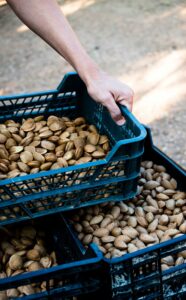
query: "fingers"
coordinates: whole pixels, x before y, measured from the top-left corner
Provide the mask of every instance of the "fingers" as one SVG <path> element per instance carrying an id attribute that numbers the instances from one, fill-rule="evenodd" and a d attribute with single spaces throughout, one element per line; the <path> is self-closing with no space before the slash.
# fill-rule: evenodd
<path id="1" fill-rule="evenodd" d="M 95 81 L 87 86 L 87 89 L 90 96 L 96 101 L 107 107 L 111 115 L 111 116 L 116 123 L 121 126 L 125 123 L 125 120 L 121 113 L 121 112 L 117 104 L 118 103 L 127 107 L 129 111 L 132 111 L 133 99 L 134 94 L 131 88 L 128 86 L 103 74 L 100 80 Z"/>
<path id="2" fill-rule="evenodd" d="M 119 97 L 116 101 L 122 105 L 124 105 L 129 109 L 127 110 L 132 111 L 133 103 L 134 91 L 133 93 L 132 89 L 130 93 L 128 93 L 127 98 L 125 95 L 125 100 L 123 97 Z"/>
<path id="3" fill-rule="evenodd" d="M 129 111 L 132 111 L 133 101 L 133 99 L 127 100 L 123 99 L 125 100 L 116 101 L 122 105 L 126 106 Z"/>
<path id="4" fill-rule="evenodd" d="M 112 95 L 110 95 L 110 98 L 109 96 L 105 102 L 104 100 L 104 105 L 106 106 L 109 111 L 111 115 L 111 116 L 116 123 L 120 126 L 124 124 L 125 123 L 125 119 L 122 115 L 120 110 L 114 99 Z"/>

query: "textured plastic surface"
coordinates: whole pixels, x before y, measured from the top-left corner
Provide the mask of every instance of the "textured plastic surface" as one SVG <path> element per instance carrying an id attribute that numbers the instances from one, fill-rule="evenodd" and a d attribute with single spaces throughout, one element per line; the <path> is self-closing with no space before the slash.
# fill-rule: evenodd
<path id="1" fill-rule="evenodd" d="M 184 250 L 186 250 L 186 235 L 182 236 L 129 254 L 127 254 L 119 258 L 109 259 L 103 258 L 103 268 L 105 273 L 104 277 L 105 281 L 105 288 L 101 291 L 100 289 L 100 299 L 127 300 L 149 300 L 153 299 L 160 300 L 181 300 L 186 299 L 186 263 L 175 267 L 171 267 L 169 270 L 163 271 L 161 269 L 161 259 L 169 255 L 175 255 Z M 148 159 L 165 166 L 167 170 L 178 182 L 178 188 L 186 192 L 186 172 L 152 144 L 152 140 L 149 129 L 147 127 L 148 135 L 145 141 L 145 151 L 143 159 Z M 80 248 L 81 242 L 76 239 L 77 247 Z M 71 229 L 72 235 L 76 235 Z"/>
<path id="2" fill-rule="evenodd" d="M 25 199 L 21 199 L 16 201 L 9 206 L 6 206 L 5 200 L 3 204 L 0 208 L 0 225 L 6 225 L 12 223 L 17 222 L 31 218 L 35 218 L 40 216 L 52 214 L 57 212 L 66 211 L 77 208 L 91 205 L 108 201 L 120 201 L 134 196 L 136 192 L 137 184 L 137 178 L 133 177 L 126 181 L 107 184 L 84 190 L 75 190 L 71 192 L 64 193 L 63 195 L 59 194 L 58 195 L 58 191 L 50 192 L 49 196 L 41 195 L 40 199 L 35 198 L 34 195 Z"/>
<path id="3" fill-rule="evenodd" d="M 43 228 L 47 232 L 48 242 L 48 249 L 54 250 L 56 254 L 58 265 L 51 268 L 39 270 L 40 271 L 30 272 L 11 277 L 8 277 L 4 279 L 0 279 L 0 291 L 30 284 L 41 284 L 44 280 L 48 289 L 44 292 L 34 294 L 22 297 L 21 299 L 63 299 L 66 300 L 73 299 L 73 296 L 81 295 L 97 291 L 100 287 L 99 271 L 101 266 L 99 263 L 102 257 L 102 255 L 94 245 L 85 253 L 84 249 L 77 248 L 76 244 L 72 236 L 71 236 L 60 215 L 52 217 L 37 219 L 36 225 L 39 224 L 39 228 Z M 50 286 L 50 282 L 51 278 L 53 282 L 53 286 Z M 20 299 L 20 298 L 12 298 L 15 299 Z"/>
<path id="4" fill-rule="evenodd" d="M 89 123 L 95 124 L 102 134 L 106 134 L 109 138 L 111 149 L 109 153 L 105 159 L 55 170 L 45 171 L 35 174 L 2 180 L 0 180 L 0 224 L 6 224 L 55 212 L 80 207 L 84 205 L 91 205 L 98 202 L 99 197 L 98 192 L 105 186 L 117 185 L 122 182 L 131 188 L 124 189 L 120 195 L 124 199 L 134 196 L 136 192 L 136 186 L 135 182 L 139 173 L 140 165 L 140 160 L 144 150 L 143 146 L 146 133 L 144 128 L 124 106 L 120 107 L 123 115 L 125 116 L 126 122 L 124 126 L 117 126 L 106 109 L 91 99 L 88 95 L 85 87 L 77 74 L 73 73 L 65 76 L 62 82 L 56 90 L 45 92 L 12 96 L 4 96 L 0 97 L 0 124 L 9 119 L 17 121 L 25 118 L 43 115 L 46 117 L 50 115 L 65 116 L 72 118 L 79 116 L 84 116 Z M 87 192 L 91 197 L 91 202 L 87 196 Z M 59 199 L 53 199 L 56 194 Z M 42 198 L 42 202 L 37 200 Z"/>

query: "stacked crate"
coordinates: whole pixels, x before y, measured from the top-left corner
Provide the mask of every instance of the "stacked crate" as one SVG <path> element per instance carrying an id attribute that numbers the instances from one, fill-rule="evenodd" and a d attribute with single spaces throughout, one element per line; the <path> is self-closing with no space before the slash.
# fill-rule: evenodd
<path id="1" fill-rule="evenodd" d="M 146 246 L 145 248 L 114 258 L 103 258 L 103 267 L 104 273 L 105 287 L 101 289 L 103 292 L 100 297 L 108 299 L 121 300 L 136 300 L 141 299 L 145 300 L 154 299 L 160 300 L 167 299 L 184 300 L 186 295 L 186 261 L 185 257 L 186 253 L 186 234 L 182 233 L 180 236 L 151 246 Z M 186 172 L 173 161 L 153 145 L 150 129 L 146 127 L 147 131 L 147 136 L 145 140 L 145 151 L 143 155 L 143 161 L 154 162 L 154 164 L 163 166 L 171 177 L 169 178 L 175 178 L 178 184 L 177 191 L 186 191 Z M 77 234 L 67 216 L 64 221 L 67 223 L 77 244 L 82 248 L 82 242 L 80 242 Z M 162 261 L 166 261 L 170 259 L 174 259 L 174 263 L 165 268 Z M 182 262 L 175 263 L 178 258 L 180 257 Z M 183 206 L 183 214 L 185 218 L 185 207 Z M 180 192 L 180 197 L 182 197 L 184 193 Z M 181 199 L 176 201 L 185 202 Z M 75 215 L 76 217 L 78 214 L 78 210 Z M 124 203 L 128 204 L 128 200 Z"/>
<path id="2" fill-rule="evenodd" d="M 16 296 L 15 287 L 19 289 L 21 295 L 26 299 L 48 299 L 48 297 L 56 299 L 90 293 L 101 289 L 100 271 L 102 255 L 94 245 L 87 251 L 76 248 L 75 242 L 70 232 L 59 215 L 52 216 L 57 213 L 112 200 L 117 201 L 130 198 L 136 194 L 137 180 L 140 168 L 140 162 L 144 149 L 143 144 L 146 131 L 125 108 L 121 107 L 122 112 L 126 119 L 126 123 L 122 128 L 116 125 L 107 110 L 92 100 L 88 95 L 85 86 L 76 73 L 67 74 L 56 90 L 32 94 L 0 97 L 0 123 L 2 124 L 8 120 L 19 122 L 25 119 L 38 117 L 42 115 L 46 119 L 52 115 L 74 119 L 80 116 L 85 118 L 89 124 L 94 124 L 102 135 L 107 135 L 111 148 L 106 158 L 90 162 L 12 178 L 4 178 L 2 173 L 0 184 L 0 226 L 5 226 L 10 236 L 16 226 L 26 226 L 33 219 L 32 224 L 40 224 L 47 229 L 48 245 L 53 245 L 52 249 L 56 254 L 56 265 L 47 268 L 25 273 L 16 274 L 7 278 L 1 271 L 0 288 L 2 300 L 7 298 L 5 290 L 9 289 L 8 294 L 10 298 Z M 29 293 L 32 285 L 35 289 L 35 294 Z M 2 261 L 6 260 L 6 254 L 2 253 Z M 40 284 L 46 288 L 39 290 Z M 27 254 L 22 254 L 24 259 Z M 3 231 L 1 236 L 5 235 Z"/>
<path id="3" fill-rule="evenodd" d="M 0 123 L 10 119 L 17 121 L 31 117 L 43 115 L 47 118 L 49 115 L 64 116 L 74 119 L 79 116 L 84 116 L 89 123 L 95 125 L 101 134 L 106 134 L 109 139 L 111 149 L 105 159 L 85 163 L 66 167 L 54 170 L 40 172 L 35 174 L 6 179 L 0 181 L 0 219 L 2 226 L 19 221 L 73 209 L 75 208 L 92 205 L 106 201 L 127 199 L 135 196 L 140 166 L 140 162 L 144 149 L 143 145 L 145 136 L 145 130 L 126 108 L 121 107 L 122 112 L 126 119 L 126 124 L 121 127 L 117 126 L 106 109 L 99 105 L 88 96 L 86 89 L 82 82 L 76 74 L 72 74 L 66 76 L 59 86 L 57 90 L 46 92 L 27 95 L 23 95 L 0 98 Z M 55 199 L 61 197 L 60 203 Z M 15 207 L 19 207 L 18 211 Z"/>
<path id="4" fill-rule="evenodd" d="M 0 279 L 0 299 L 16 299 L 5 297 L 5 290 L 31 286 L 35 287 L 42 286 L 46 287 L 34 293 L 24 295 L 23 299 L 95 299 L 95 296 L 99 299 L 182 299 L 186 293 L 185 285 L 186 269 L 184 264 L 163 272 L 161 270 L 160 262 L 163 257 L 186 249 L 186 239 L 185 235 L 174 240 L 169 241 L 117 258 L 105 259 L 96 245 L 92 243 L 87 249 L 81 244 L 68 221 L 59 213 L 111 201 L 120 201 L 131 199 L 136 195 L 138 178 L 140 170 L 141 157 L 152 160 L 158 164 L 164 165 L 177 181 L 181 190 L 186 190 L 186 173 L 155 147 L 153 145 L 149 130 L 146 138 L 146 131 L 126 108 L 120 107 L 126 121 L 125 125 L 120 127 L 116 125 L 105 108 L 97 104 L 88 96 L 85 86 L 76 73 L 67 74 L 56 90 L 32 94 L 0 97 L 0 124 L 9 119 L 17 121 L 42 115 L 46 118 L 51 115 L 70 117 L 72 119 L 82 116 L 91 124 L 95 125 L 101 134 L 108 136 L 111 149 L 104 159 L 73 166 L 12 178 L 0 180 L 0 224 L 2 232 L 11 232 L 15 226 L 24 226 L 30 224 L 39 225 L 47 231 L 47 243 L 51 251 L 56 253 L 56 264 L 48 268 L 16 275 Z M 144 151 L 144 139 L 145 141 L 145 154 Z"/>

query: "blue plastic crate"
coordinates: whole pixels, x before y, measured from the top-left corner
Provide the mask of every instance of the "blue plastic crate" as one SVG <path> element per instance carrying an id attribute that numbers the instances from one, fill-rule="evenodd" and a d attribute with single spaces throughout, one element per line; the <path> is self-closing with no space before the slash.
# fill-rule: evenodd
<path id="1" fill-rule="evenodd" d="M 55 170 L 45 171 L 35 174 L 0 180 L 0 223 L 5 224 L 35 217 L 64 210 L 76 208 L 85 205 L 92 205 L 102 201 L 97 192 L 105 186 L 116 186 L 122 182 L 130 188 L 123 189 L 121 196 L 124 199 L 134 196 L 136 192 L 136 179 L 139 173 L 140 167 L 140 162 L 144 149 L 144 141 L 146 132 L 144 128 L 124 106 L 120 107 L 126 121 L 125 126 L 118 126 L 112 119 L 106 108 L 98 104 L 89 97 L 85 86 L 76 73 L 66 75 L 57 89 L 46 92 L 0 97 L 0 124 L 9 119 L 19 121 L 23 118 L 34 117 L 40 115 L 47 117 L 50 115 L 65 116 L 72 118 L 79 116 L 84 116 L 89 123 L 96 125 L 100 133 L 108 136 L 110 143 L 111 149 L 105 159 Z M 58 195 L 58 205 L 53 197 Z M 89 201 L 87 193 L 91 196 Z"/>
<path id="2" fill-rule="evenodd" d="M 182 298 L 186 293 L 186 263 L 179 266 L 173 267 L 166 271 L 161 271 L 161 258 L 178 253 L 186 249 L 186 234 L 184 236 L 141 250 L 131 254 L 127 254 L 122 257 L 109 260 L 103 258 L 108 274 L 109 274 L 107 284 L 110 282 L 110 298 L 116 300 L 120 300 L 124 299 L 131 300 L 143 299 L 147 300 L 154 299 L 160 300 L 161 299 L 173 299 L 173 297 L 178 297 L 174 299 L 184 299 Z"/>
<path id="3" fill-rule="evenodd" d="M 34 195 L 31 197 L 22 198 L 18 200 L 10 206 L 6 206 L 5 200 L 0 207 L 0 220 L 2 216 L 0 224 L 4 226 L 5 225 L 17 222 L 31 218 L 39 217 L 45 215 L 53 214 L 57 212 L 66 211 L 81 207 L 89 206 L 91 204 L 96 204 L 101 203 L 107 201 L 120 201 L 132 196 L 135 194 L 137 186 L 137 178 L 134 177 L 126 181 L 107 184 L 84 190 L 75 190 L 66 193 L 62 195 L 58 191 L 50 192 L 47 197 L 43 193 L 39 199 Z M 126 196 L 125 198 L 124 193 Z"/>
<path id="4" fill-rule="evenodd" d="M 35 226 L 47 232 L 47 248 L 51 251 L 55 251 L 58 265 L 47 269 L 24 273 L 14 276 L 0 279 L 0 292 L 9 289 L 31 284 L 36 284 L 40 285 L 42 282 L 46 282 L 46 291 L 37 293 L 22 297 L 20 298 L 25 300 L 36 299 L 69 300 L 74 299 L 73 297 L 80 295 L 85 295 L 88 293 L 94 293 L 100 289 L 101 285 L 100 274 L 102 254 L 98 252 L 96 247 L 93 244 L 86 254 L 83 248 L 77 248 L 75 241 L 63 221 L 60 215 L 56 215 L 52 217 L 39 218 L 34 222 Z M 22 222 L 16 226 L 23 226 Z M 11 229 L 10 224 L 7 228 Z M 29 220 L 26 224 L 30 224 Z M 52 287 L 50 284 L 52 279 Z M 15 299 L 20 299 L 17 296 Z M 0 300 L 1 298 L 1 292 L 0 294 Z"/>
<path id="5" fill-rule="evenodd" d="M 175 267 L 171 267 L 169 270 L 163 271 L 161 269 L 161 259 L 169 255 L 174 255 L 186 249 L 186 233 L 182 236 L 129 254 L 127 254 L 119 258 L 108 259 L 103 257 L 102 264 L 104 275 L 104 289 L 99 291 L 100 299 L 127 300 L 149 300 L 153 299 L 158 300 L 181 300 L 186 299 L 186 263 Z M 177 180 L 179 189 L 185 191 L 186 191 L 186 172 L 173 161 L 153 145 L 150 130 L 147 128 L 148 135 L 145 141 L 145 152 L 143 156 L 144 160 L 148 159 L 158 164 L 161 164 L 166 167 L 167 171 Z M 81 248 L 82 244 L 78 239 L 76 234 L 67 220 L 65 221 L 68 225 L 72 234 L 76 240 L 77 248 Z"/>

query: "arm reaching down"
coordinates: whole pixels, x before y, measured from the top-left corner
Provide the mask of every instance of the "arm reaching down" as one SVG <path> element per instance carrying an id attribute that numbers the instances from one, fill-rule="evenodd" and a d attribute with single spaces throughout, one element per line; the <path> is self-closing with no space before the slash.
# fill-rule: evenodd
<path id="1" fill-rule="evenodd" d="M 85 50 L 78 39 L 67 20 L 63 14 L 60 8 L 55 0 L 7 0 L 7 1 L 17 15 L 27 26 L 44 40 L 69 62 L 79 75 L 84 82 L 91 97 L 96 101 L 107 107 L 113 119 L 120 125 L 124 124 L 124 119 L 116 102 L 126 106 L 132 111 L 133 93 L 130 87 L 113 78 L 101 70 L 97 65 L 90 57 Z"/>

